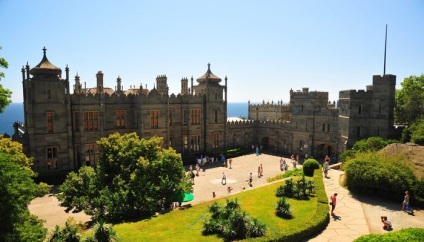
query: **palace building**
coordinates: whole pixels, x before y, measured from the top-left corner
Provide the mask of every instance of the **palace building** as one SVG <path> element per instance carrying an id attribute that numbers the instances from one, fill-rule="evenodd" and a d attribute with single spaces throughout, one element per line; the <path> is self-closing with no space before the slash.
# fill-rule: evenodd
<path id="1" fill-rule="evenodd" d="M 283 154 L 293 153 L 317 157 L 321 157 L 327 154 L 336 157 L 347 149 L 351 148 L 355 141 L 372 136 L 393 137 L 396 131 L 393 127 L 395 96 L 396 75 L 373 75 L 373 83 L 364 90 L 354 90 L 340 91 L 338 103 L 329 103 L 328 92 L 309 91 L 308 87 L 296 91 L 290 90 L 290 103 L 284 104 L 281 100 L 276 103 L 249 104 L 249 116 L 247 120 L 227 122 L 227 76 L 223 80 L 211 72 L 210 63 L 205 74 L 195 79 L 182 78 L 180 94 L 169 94 L 167 75 L 158 75 L 153 89 L 132 86 L 124 91 L 121 78 L 117 76 L 115 89 L 103 85 L 104 75 L 102 71 L 96 73 L 96 84 L 89 88 L 83 86 L 79 76 L 75 76 L 72 85 L 69 75 L 69 68 L 65 67 L 65 78 L 62 78 L 62 70 L 48 60 L 45 47 L 41 62 L 32 68 L 27 64 L 22 70 L 25 121 L 23 125 L 15 124 L 15 133 L 12 138 L 23 144 L 25 154 L 34 158 L 34 170 L 41 174 L 49 174 L 77 169 L 84 165 L 95 165 L 98 157 L 98 149 L 96 141 L 113 133 L 123 133 L 136 132 L 142 139 L 157 136 L 163 137 L 163 147 L 171 147 L 183 155 L 204 154 L 226 148 L 257 145 L 266 150 Z"/>

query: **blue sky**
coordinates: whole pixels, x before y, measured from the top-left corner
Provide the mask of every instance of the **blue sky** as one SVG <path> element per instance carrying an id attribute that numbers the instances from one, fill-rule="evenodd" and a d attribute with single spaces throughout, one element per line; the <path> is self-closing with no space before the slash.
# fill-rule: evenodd
<path id="1" fill-rule="evenodd" d="M 397 89 L 405 77 L 424 74 L 424 1 L 397 1 L 393 0 L 379 1 L 360 0 L 354 1 L 341 0 L 327 1 L 260 1 L 240 0 L 190 1 L 186 0 L 172 1 L 96 1 L 60 1 L 54 0 L 44 1 L 0 0 L 0 55 L 9 62 L 9 68 L 0 70 L 7 76 L 1 80 L 3 86 L 13 90 L 13 102 L 23 102 L 21 68 L 28 62 L 32 68 L 42 60 L 42 47 L 46 47 L 49 60 L 63 71 L 67 64 L 70 69 L 72 87 L 77 72 L 88 88 L 96 85 L 95 75 L 100 69 L 104 74 L 105 85 L 114 89 L 118 75 L 122 78 L 124 90 L 131 85 L 153 88 L 156 76 L 166 74 L 171 93 L 180 93 L 180 78 L 192 76 L 196 79 L 205 73 L 209 62 L 214 74 L 222 78 L 228 76 L 228 102 L 289 101 L 289 91 L 308 87 L 312 90 L 327 91 L 331 101 L 337 100 L 339 91 L 350 89 L 363 89 L 372 83 L 372 75 L 383 74 L 384 44 L 385 27 L 388 23 L 387 67 L 385 73 L 397 75 Z"/>

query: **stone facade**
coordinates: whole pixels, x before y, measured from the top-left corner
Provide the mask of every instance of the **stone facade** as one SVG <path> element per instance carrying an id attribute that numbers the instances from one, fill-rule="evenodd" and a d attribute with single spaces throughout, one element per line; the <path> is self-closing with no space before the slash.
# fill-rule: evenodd
<path id="1" fill-rule="evenodd" d="M 213 151 L 236 147 L 262 146 L 264 150 L 285 154 L 311 155 L 318 158 L 328 154 L 336 158 L 342 152 L 350 148 L 356 140 L 372 136 L 380 136 L 387 139 L 393 136 L 393 118 L 396 75 L 373 76 L 373 86 L 368 86 L 366 91 L 358 90 L 340 91 L 338 106 L 328 101 L 328 92 L 311 91 L 307 88 L 297 91 L 290 90 L 290 100 L 287 105 L 280 101 L 276 103 L 249 104 L 249 115 L 246 121 L 227 122 L 227 80 L 221 85 L 222 80 L 211 72 L 209 64 L 205 74 L 196 79 L 197 85 L 193 85 L 194 79 L 181 78 L 181 91 L 178 95 L 168 93 L 167 77 L 163 75 L 157 76 L 154 89 L 131 86 L 126 91 L 122 87 L 122 80 L 118 76 L 115 89 L 104 87 L 103 82 L 104 75 L 100 70 L 96 76 L 96 86 L 91 88 L 83 87 L 79 75 L 75 76 L 72 94 L 70 89 L 69 68 L 65 68 L 66 77 L 62 78 L 62 70 L 49 62 L 44 48 L 43 60 L 31 70 L 28 64 L 22 70 L 24 101 L 25 131 L 23 135 L 14 134 L 13 139 L 23 143 L 25 153 L 34 159 L 34 170 L 42 174 L 74 170 L 83 165 L 95 165 L 98 155 L 97 140 L 116 132 L 121 133 L 136 132 L 141 138 L 149 138 L 156 135 L 164 138 L 163 147 L 171 147 L 181 154 L 206 154 Z"/>

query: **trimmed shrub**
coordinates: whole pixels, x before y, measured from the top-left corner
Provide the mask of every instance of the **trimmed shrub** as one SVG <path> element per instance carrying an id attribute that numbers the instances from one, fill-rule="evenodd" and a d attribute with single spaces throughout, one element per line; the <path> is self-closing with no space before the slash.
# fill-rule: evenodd
<path id="1" fill-rule="evenodd" d="M 414 183 L 415 183 L 416 179 L 411 169 L 407 166 L 395 159 L 388 157 L 384 157 L 376 153 L 367 153 L 358 155 L 355 158 L 348 161 L 345 166 L 346 185 L 350 191 L 362 193 L 378 193 L 382 192 L 393 196 L 393 198 L 397 199 L 399 194 L 403 194 L 405 190 L 411 188 Z"/>
<path id="2" fill-rule="evenodd" d="M 286 199 L 285 197 L 280 197 L 280 198 L 277 202 L 276 211 L 276 215 L 283 218 L 292 218 L 292 212 L 290 209 L 290 204 Z"/>
<path id="3" fill-rule="evenodd" d="M 424 229 L 420 228 L 405 228 L 407 229 L 402 229 L 398 231 L 382 234 L 371 234 L 362 236 L 354 240 L 354 242 L 382 242 L 403 241 L 410 241 L 408 242 L 417 241 L 423 241 L 424 235 Z"/>
<path id="4" fill-rule="evenodd" d="M 313 176 L 314 172 L 315 169 L 319 169 L 320 167 L 320 165 L 317 160 L 313 159 L 309 158 L 311 159 L 307 159 L 303 164 L 303 171 L 304 175 L 309 176 Z"/>

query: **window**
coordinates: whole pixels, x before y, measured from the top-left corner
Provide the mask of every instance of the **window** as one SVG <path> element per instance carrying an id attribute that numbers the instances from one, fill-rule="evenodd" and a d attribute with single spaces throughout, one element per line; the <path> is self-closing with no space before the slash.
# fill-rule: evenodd
<path id="1" fill-rule="evenodd" d="M 219 133 L 213 133 L 213 148 L 218 148 L 219 146 Z"/>
<path id="2" fill-rule="evenodd" d="M 187 136 L 183 136 L 183 139 L 184 151 L 188 151 L 188 137 Z"/>
<path id="3" fill-rule="evenodd" d="M 193 109 L 195 110 L 191 110 L 191 124 L 200 124 L 200 110 L 198 109 Z"/>
<path id="4" fill-rule="evenodd" d="M 327 132 L 330 132 L 330 124 L 328 122 L 327 127 Z"/>
<path id="5" fill-rule="evenodd" d="M 74 124 L 73 122 L 74 127 L 74 131 L 79 131 L 80 121 L 80 112 L 74 112 Z"/>
<path id="6" fill-rule="evenodd" d="M 186 125 L 187 125 L 188 121 L 188 110 L 184 109 L 186 110 L 183 110 L 183 124 Z"/>
<path id="7" fill-rule="evenodd" d="M 169 110 L 168 115 L 168 122 L 171 127 L 172 125 L 172 110 Z"/>
<path id="8" fill-rule="evenodd" d="M 150 127 L 153 128 L 158 128 L 159 126 L 158 127 L 159 111 L 157 110 L 152 110 L 154 111 L 150 111 Z"/>
<path id="9" fill-rule="evenodd" d="M 51 89 L 47 89 L 47 96 L 46 96 L 49 101 L 52 97 L 51 93 Z"/>
<path id="10" fill-rule="evenodd" d="M 325 123 L 323 123 L 322 128 L 322 132 L 325 132 L 325 127 L 326 129 Z"/>
<path id="11" fill-rule="evenodd" d="M 86 112 L 84 112 L 84 130 L 88 131 L 91 130 L 98 130 L 98 112 L 88 111 Z"/>
<path id="12" fill-rule="evenodd" d="M 357 113 L 361 114 L 362 110 L 362 106 L 360 104 L 358 110 L 359 112 Z"/>
<path id="13" fill-rule="evenodd" d="M 200 136 L 196 135 L 192 136 L 191 137 L 191 149 L 192 153 L 193 151 L 195 152 L 200 150 Z"/>
<path id="14" fill-rule="evenodd" d="M 215 123 L 218 123 L 218 110 L 216 109 L 214 109 L 214 119 Z"/>
<path id="15" fill-rule="evenodd" d="M 119 128 L 124 128 L 125 126 L 125 114 L 126 114 L 124 110 L 117 110 L 116 113 L 116 126 Z"/>
<path id="16" fill-rule="evenodd" d="M 97 156 L 98 151 L 97 153 L 98 148 L 96 144 L 94 143 L 90 143 L 92 144 L 85 144 L 84 147 L 83 151 L 84 153 L 85 165 L 90 166 L 96 166 Z"/>
<path id="17" fill-rule="evenodd" d="M 46 147 L 46 153 L 47 167 L 49 170 L 52 169 L 57 169 L 57 147 Z"/>
<path id="18" fill-rule="evenodd" d="M 54 125 L 54 112 L 48 112 L 46 113 L 47 119 L 47 130 L 49 133 L 53 133 Z"/>
<path id="19" fill-rule="evenodd" d="M 357 137 L 360 137 L 360 133 L 361 129 L 360 127 L 357 127 L 356 133 Z"/>

